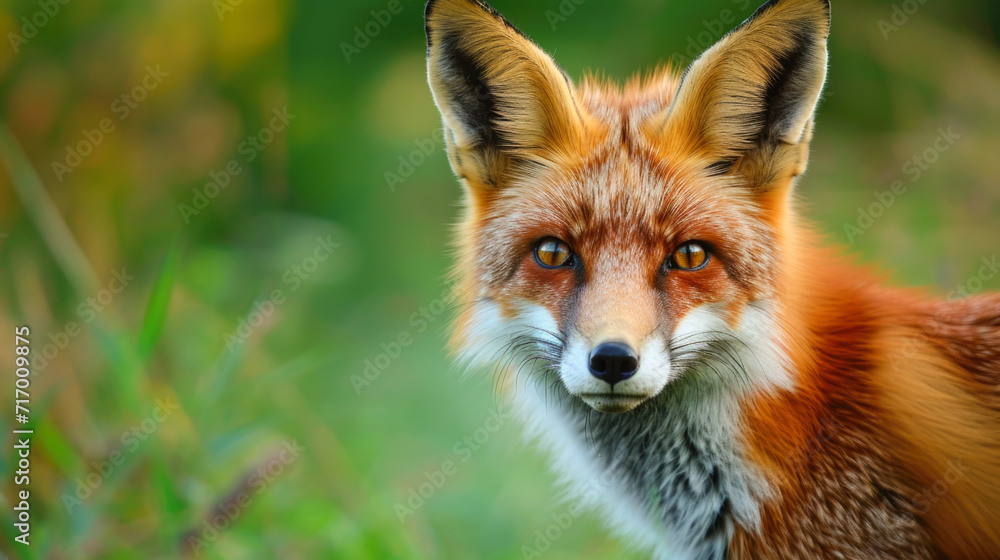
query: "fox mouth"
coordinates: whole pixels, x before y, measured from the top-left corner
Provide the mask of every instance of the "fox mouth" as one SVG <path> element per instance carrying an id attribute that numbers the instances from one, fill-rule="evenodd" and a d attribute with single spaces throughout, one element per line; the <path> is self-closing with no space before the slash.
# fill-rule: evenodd
<path id="1" fill-rule="evenodd" d="M 607 413 L 618 413 L 627 412 L 634 409 L 649 397 L 643 395 L 633 394 L 601 393 L 586 393 L 579 396 L 583 401 L 597 411 Z"/>

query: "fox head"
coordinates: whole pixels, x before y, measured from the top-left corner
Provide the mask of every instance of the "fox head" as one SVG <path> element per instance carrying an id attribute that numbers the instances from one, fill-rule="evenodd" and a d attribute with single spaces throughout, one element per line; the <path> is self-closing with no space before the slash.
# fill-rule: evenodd
<path id="1" fill-rule="evenodd" d="M 783 233 L 794 218 L 791 195 L 797 177 L 805 171 L 814 113 L 825 80 L 830 13 L 829 0 L 772 0 L 703 54 L 679 78 L 667 69 L 620 87 L 588 80 L 577 87 L 550 57 L 486 4 L 477 0 L 429 0 L 426 9 L 429 83 L 444 121 L 450 163 L 465 189 L 464 213 L 457 231 L 458 261 L 456 269 L 459 310 L 453 344 L 474 363 L 490 363 L 509 370 L 534 362 L 550 382 L 602 412 L 626 412 L 657 396 L 669 384 L 679 382 L 779 385 L 790 383 L 778 360 L 761 367 L 711 367 L 727 355 L 738 361 L 740 348 L 761 348 L 780 345 L 781 323 L 774 318 L 782 284 L 781 270 L 792 258 L 793 244 Z"/>

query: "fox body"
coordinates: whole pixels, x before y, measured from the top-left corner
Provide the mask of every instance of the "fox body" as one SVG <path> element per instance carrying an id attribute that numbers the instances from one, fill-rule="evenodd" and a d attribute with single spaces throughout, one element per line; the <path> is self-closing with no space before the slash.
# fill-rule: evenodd
<path id="1" fill-rule="evenodd" d="M 682 76 L 664 69 L 620 87 L 589 79 L 575 86 L 550 57 L 479 0 L 431 0 L 426 7 L 429 82 L 444 121 L 450 162 L 464 187 L 464 210 L 457 232 L 456 290 L 460 305 L 452 344 L 469 363 L 495 367 L 533 436 L 551 450 L 555 467 L 570 489 L 601 512 L 616 531 L 660 558 L 807 558 L 968 559 L 1000 557 L 1000 297 L 991 295 L 936 302 L 909 291 L 891 289 L 823 245 L 797 212 L 793 187 L 806 168 L 815 110 L 825 80 L 831 8 L 826 0 L 773 0 L 693 62 Z"/>

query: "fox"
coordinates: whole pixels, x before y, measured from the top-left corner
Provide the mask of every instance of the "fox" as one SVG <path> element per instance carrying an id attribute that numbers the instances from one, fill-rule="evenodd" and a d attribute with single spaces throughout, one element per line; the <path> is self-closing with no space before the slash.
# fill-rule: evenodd
<path id="1" fill-rule="evenodd" d="M 658 559 L 1000 559 L 1000 294 L 941 299 L 920 290 L 888 287 L 881 276 L 828 243 L 802 213 L 796 187 L 806 171 L 818 105 L 826 82 L 831 14 L 830 0 L 770 0 L 680 71 L 668 65 L 640 74 L 621 84 L 591 76 L 574 83 L 547 53 L 481 0 L 429 0 L 425 7 L 428 82 L 444 125 L 447 157 L 463 193 L 454 239 L 454 320 L 449 344 L 458 359 L 476 369 L 490 369 L 528 435 L 545 451 L 568 496 L 596 512 L 615 535 Z"/>

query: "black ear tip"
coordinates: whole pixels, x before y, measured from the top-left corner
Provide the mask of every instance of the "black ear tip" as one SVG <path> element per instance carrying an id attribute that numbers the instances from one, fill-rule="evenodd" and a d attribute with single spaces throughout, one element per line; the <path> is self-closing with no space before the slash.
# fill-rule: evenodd
<path id="1" fill-rule="evenodd" d="M 831 0 L 812 0 L 819 4 L 823 9 L 825 13 L 828 25 L 831 17 Z"/>
<path id="2" fill-rule="evenodd" d="M 427 0 L 424 10 L 424 18 L 425 22 L 429 21 L 431 15 L 436 5 L 438 0 Z"/>
<path id="3" fill-rule="evenodd" d="M 823 6 L 827 17 L 828 23 L 831 18 L 832 9 L 831 0 L 819 0 Z"/>
<path id="4" fill-rule="evenodd" d="M 748 20 L 752 20 L 762 15 L 770 9 L 780 4 L 787 4 L 791 2 L 797 2 L 802 3 L 813 2 L 821 6 L 826 14 L 827 20 L 829 22 L 831 15 L 831 0 L 768 0 L 755 11 Z"/>
<path id="5" fill-rule="evenodd" d="M 487 2 L 484 0 L 444 0 L 447 2 L 464 2 L 475 6 L 504 26 L 525 38 L 528 39 L 526 35 L 514 26 L 501 14 Z M 427 0 L 424 11 L 424 24 L 428 50 L 428 55 L 432 46 L 432 28 L 431 21 L 434 16 L 435 9 L 436 9 L 440 0 Z"/>
<path id="6" fill-rule="evenodd" d="M 828 35 L 832 25 L 832 8 L 830 0 L 819 0 L 823 7 L 825 11 L 826 17 L 826 30 Z"/>

